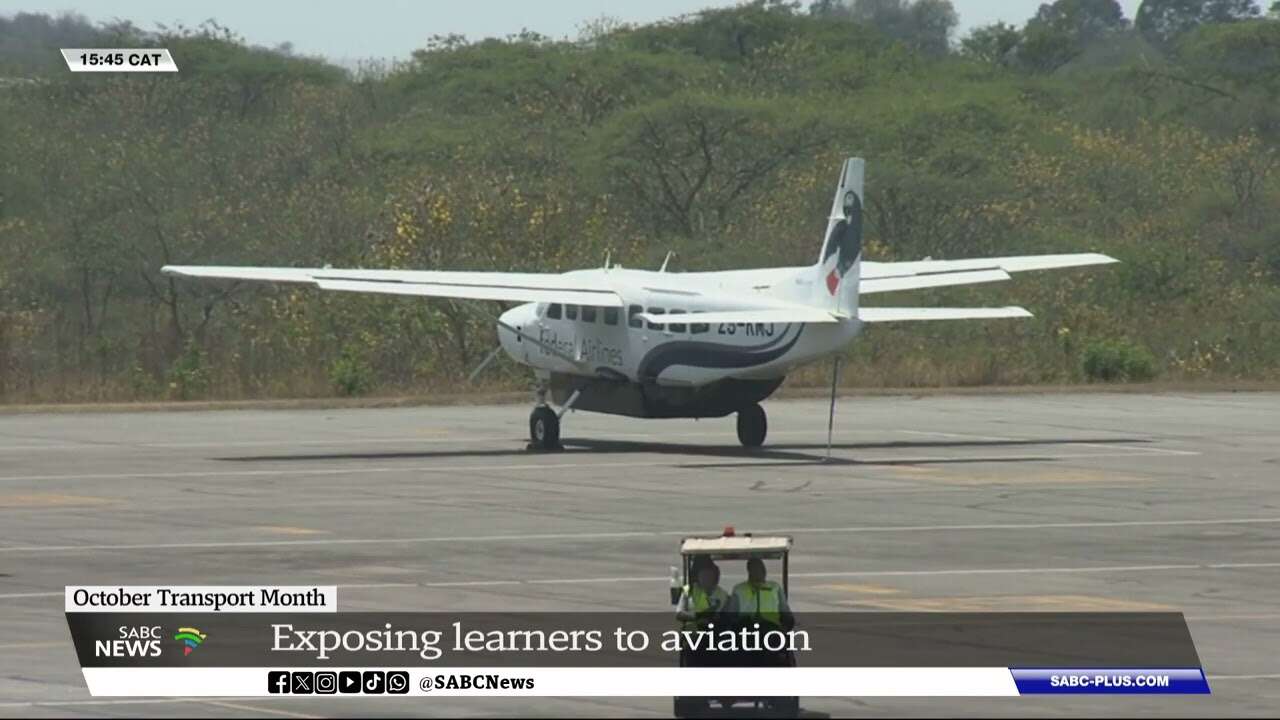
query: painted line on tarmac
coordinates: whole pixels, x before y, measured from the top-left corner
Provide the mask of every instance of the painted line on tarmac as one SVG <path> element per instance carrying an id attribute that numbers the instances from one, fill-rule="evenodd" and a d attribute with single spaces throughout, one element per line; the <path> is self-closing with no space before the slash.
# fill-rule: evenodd
<path id="1" fill-rule="evenodd" d="M 54 708 L 63 707 L 131 705 L 154 705 L 172 703 L 227 704 L 226 700 L 258 701 L 289 700 L 289 696 L 273 697 L 256 697 L 252 697 L 220 699 L 216 702 L 206 697 L 139 698 L 125 699 L 49 700 L 21 701 L 10 701 L 0 702 L 0 708 L 23 708 L 46 707 Z M 301 717 L 317 717 L 276 710 L 268 710 L 261 708 L 244 708 L 257 711 Z M 321 699 L 332 696 L 312 696 Z M 296 698 L 291 699 L 296 702 Z"/>
<path id="2" fill-rule="evenodd" d="M 312 440 L 298 439 L 227 441 L 171 442 L 87 441 L 80 441 L 19 445 L 0 445 L 0 452 L 84 449 L 118 450 L 155 449 L 203 449 L 214 448 L 307 446 L 344 447 L 375 444 L 505 443 L 522 444 L 528 441 L 527 437 L 513 435 L 495 436 L 459 436 L 441 437 L 408 436 L 384 438 L 339 437 Z M 698 437 L 721 438 L 737 442 L 736 433 L 725 431 L 680 431 L 677 438 Z M 607 439 L 657 439 L 667 436 L 657 433 L 618 433 L 610 432 Z M 869 435 L 883 432 L 883 429 L 837 431 L 836 436 Z M 812 435 L 814 430 L 773 430 L 769 435 Z"/>
<path id="3" fill-rule="evenodd" d="M 868 570 L 790 573 L 791 578 L 816 579 L 870 577 L 914 577 L 982 575 L 1123 573 L 1274 568 L 1280 568 L 1280 562 L 1272 563 L 1224 563 L 1059 567 L 981 568 L 918 570 Z M 356 590 L 387 587 L 427 589 L 501 585 L 567 585 L 649 583 L 670 580 L 668 575 L 583 578 L 540 578 L 523 580 L 399 583 L 356 585 L 338 585 L 338 590 Z"/>
<path id="4" fill-rule="evenodd" d="M 882 570 L 815 572 L 790 572 L 791 578 L 816 579 L 867 577 L 889 577 L 1028 574 L 1064 574 L 1161 572 L 1187 570 L 1212 570 L 1280 568 L 1280 562 L 1272 563 L 1220 563 L 1186 564 L 1065 567 L 993 568 L 943 569 L 929 570 Z M 496 581 L 505 585 L 603 584 L 649 583 L 670 580 L 669 576 L 621 576 L 623 577 L 537 579 Z M 443 583 L 423 582 L 413 587 L 433 588 L 457 586 L 459 583 Z M 340 590 L 351 586 L 338 585 Z"/>
<path id="5" fill-rule="evenodd" d="M 699 530 L 668 530 L 566 533 L 415 537 L 401 538 L 327 538 L 247 541 L 78 545 L 35 545 L 0 547 L 0 554 L 58 552 L 86 552 L 134 550 L 250 548 L 368 545 L 400 545 L 407 544 L 566 541 L 650 538 L 697 535 Z M 851 534 L 874 533 L 995 531 L 1204 526 L 1225 525 L 1259 525 L 1280 524 L 1280 517 L 1236 518 L 1023 523 L 827 527 L 823 528 L 765 528 L 752 531 L 757 535 L 774 534 Z M 1270 567 L 1269 562 L 1259 566 Z"/>
<path id="6" fill-rule="evenodd" d="M 1182 571 L 1266 569 L 1280 568 L 1280 562 L 1264 563 L 1195 563 L 1148 565 L 996 568 L 970 568 L 911 570 L 864 570 L 790 573 L 791 577 L 802 579 L 820 579 L 874 577 L 930 577 L 937 576 L 1051 574 L 1131 573 Z M 669 575 L 627 576 L 584 578 L 546 578 L 458 581 L 337 584 L 339 591 L 416 588 L 439 589 L 504 586 L 649 583 L 670 580 Z M 65 596 L 65 592 L 2 594 L 0 599 Z M 1188 620 L 1214 619 L 1215 615 L 1200 619 L 1193 616 Z"/>
<path id="7" fill-rule="evenodd" d="M 222 470 L 148 473 L 97 473 L 50 475 L 21 475 L 0 477 L 0 482 L 20 482 L 80 480 L 169 479 L 198 478 L 241 477 L 333 476 L 358 474 L 409 473 L 444 473 L 466 471 L 519 470 L 626 467 L 651 467 L 672 464 L 660 461 L 637 462 L 482 465 L 381 466 L 373 467 L 354 465 L 342 468 L 322 469 L 223 471 Z"/>
<path id="8" fill-rule="evenodd" d="M 324 716 L 270 708 L 265 708 L 247 704 L 243 704 L 218 700 L 205 700 L 204 703 L 212 706 L 239 711 L 243 711 L 258 714 L 266 714 L 285 717 L 298 718 L 319 718 Z"/>
<path id="9" fill-rule="evenodd" d="M 1066 445 L 1099 449 L 1119 449 L 1157 454 L 1163 454 L 1179 456 L 1186 455 L 1199 455 L 1201 452 L 1162 448 L 1116 444 L 1104 444 L 1095 442 L 1066 440 L 1068 441 L 1045 440 L 1043 444 Z M 1038 438 L 1029 437 L 998 436 L 932 431 L 906 430 L 896 430 L 900 433 L 923 436 L 940 437 L 997 442 L 1015 442 L 1036 445 Z M 1161 438 L 1162 442 L 1168 441 Z"/>
<path id="10" fill-rule="evenodd" d="M 7 650 L 28 649 L 47 648 L 58 647 L 63 648 L 67 647 L 67 643 L 63 642 L 23 642 L 18 643 L 12 643 L 0 644 L 0 651 Z M 53 595 L 62 595 L 62 593 L 50 593 Z"/>
<path id="11" fill-rule="evenodd" d="M 1280 613 L 1242 613 L 1236 614 L 1194 615 L 1184 615 L 1184 619 L 1188 622 L 1223 622 L 1246 621 L 1254 620 L 1261 621 L 1272 621 L 1280 619 Z"/>
<path id="12" fill-rule="evenodd" d="M 1061 567 L 1055 568 L 989 568 L 967 569 L 906 570 L 791 573 L 792 577 L 818 578 L 847 577 L 939 576 L 960 575 L 1042 574 L 1074 574 L 1128 572 L 1155 572 L 1189 570 L 1218 570 L 1280 568 L 1280 562 L 1272 563 L 1200 563 L 1149 565 Z"/>

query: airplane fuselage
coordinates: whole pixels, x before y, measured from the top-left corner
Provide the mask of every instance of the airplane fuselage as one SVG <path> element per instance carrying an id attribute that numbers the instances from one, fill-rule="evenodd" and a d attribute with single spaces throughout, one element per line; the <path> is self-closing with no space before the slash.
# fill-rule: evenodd
<path id="1" fill-rule="evenodd" d="M 575 408 L 642 417 L 712 417 L 730 414 L 771 394 L 791 369 L 845 347 L 859 332 L 862 324 L 854 318 L 836 323 L 698 323 L 697 314 L 760 302 L 807 297 L 812 291 L 813 268 L 780 268 L 712 273 L 670 273 L 616 268 L 576 271 L 566 276 L 592 275 L 607 282 L 622 300 L 621 307 L 532 303 L 520 305 L 502 314 L 497 330 L 503 349 L 513 360 L 530 367 L 547 382 L 558 403 L 579 390 Z M 661 325 L 636 317 L 641 311 L 672 318 Z"/>

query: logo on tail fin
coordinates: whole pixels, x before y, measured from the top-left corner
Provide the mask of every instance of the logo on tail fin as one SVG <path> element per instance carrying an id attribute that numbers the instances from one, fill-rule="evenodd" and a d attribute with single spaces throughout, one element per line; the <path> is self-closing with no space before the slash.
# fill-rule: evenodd
<path id="1" fill-rule="evenodd" d="M 855 263 L 862 250 L 862 204 L 856 192 L 850 190 L 845 193 L 842 204 L 843 218 L 834 223 L 831 227 L 825 247 L 824 265 L 832 254 L 836 254 L 836 265 L 826 277 L 826 285 L 830 294 L 834 296 L 844 276 Z"/>

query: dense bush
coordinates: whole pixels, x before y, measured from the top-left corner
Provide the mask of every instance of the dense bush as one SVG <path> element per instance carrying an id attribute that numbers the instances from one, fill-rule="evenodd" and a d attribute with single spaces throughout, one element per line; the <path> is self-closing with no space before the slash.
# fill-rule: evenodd
<path id="1" fill-rule="evenodd" d="M 353 355 L 345 354 L 333 362 L 330 371 L 330 376 L 334 391 L 338 394 L 344 396 L 358 396 L 366 394 L 371 390 L 374 384 L 373 372 L 369 365 Z"/>
<path id="2" fill-rule="evenodd" d="M 1089 343 L 1083 352 L 1082 367 L 1085 377 L 1092 381 L 1117 382 L 1139 382 L 1153 379 L 1158 374 L 1156 360 L 1146 348 L 1124 340 L 1103 340 Z"/>

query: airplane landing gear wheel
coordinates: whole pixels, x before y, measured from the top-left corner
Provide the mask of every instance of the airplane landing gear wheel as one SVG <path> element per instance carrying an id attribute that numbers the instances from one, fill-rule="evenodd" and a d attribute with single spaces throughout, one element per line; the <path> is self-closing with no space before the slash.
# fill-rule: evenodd
<path id="1" fill-rule="evenodd" d="M 767 432 L 767 420 L 765 412 L 761 406 L 756 403 L 740 410 L 737 414 L 737 432 L 739 440 L 744 447 L 751 448 L 760 447 L 764 442 Z"/>
<path id="2" fill-rule="evenodd" d="M 560 422 L 555 412 L 549 406 L 541 405 L 534 408 L 530 416 L 530 438 L 529 449 L 546 451 L 561 449 L 560 440 Z"/>

